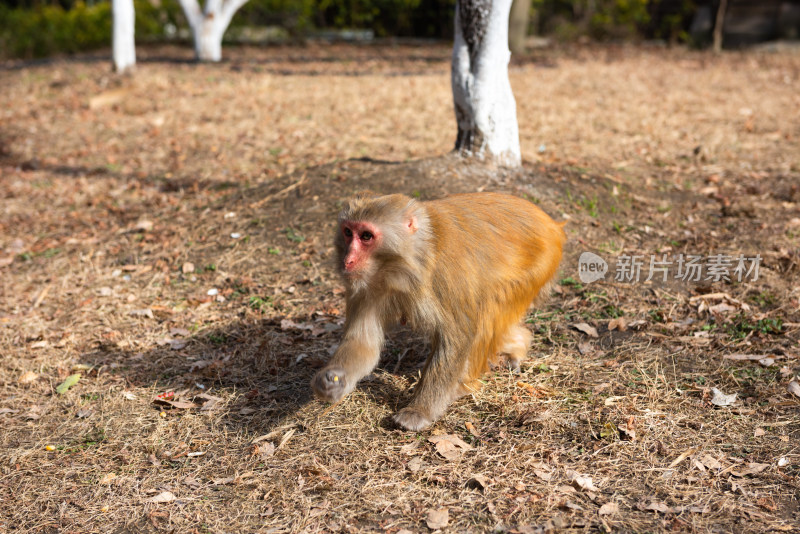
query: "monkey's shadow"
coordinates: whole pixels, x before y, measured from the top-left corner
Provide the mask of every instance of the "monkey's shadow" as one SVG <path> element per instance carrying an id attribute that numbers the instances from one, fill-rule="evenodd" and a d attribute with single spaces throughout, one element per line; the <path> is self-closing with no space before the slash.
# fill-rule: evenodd
<path id="1" fill-rule="evenodd" d="M 157 393 L 182 392 L 183 399 L 203 403 L 201 394 L 225 398 L 223 418 L 229 426 L 238 427 L 255 436 L 268 433 L 292 420 L 301 428 L 308 426 L 302 417 L 298 419 L 297 413 L 311 403 L 319 403 L 320 410 L 324 411 L 326 404 L 314 398 L 310 385 L 311 377 L 326 364 L 342 333 L 332 329 L 324 332 L 282 328 L 281 319 L 288 319 L 290 324 L 307 325 L 308 317 L 286 317 L 275 319 L 237 322 L 184 337 L 177 335 L 156 343 L 146 350 L 121 350 L 115 345 L 101 343 L 83 355 L 83 360 L 99 371 L 119 375 L 132 387 L 155 387 Z M 356 390 L 372 403 L 388 406 L 394 413 L 411 399 L 411 386 L 418 378 L 428 352 L 426 341 L 405 327 L 400 327 L 389 333 L 378 368 L 359 383 Z M 168 416 L 179 416 L 187 411 L 159 401 L 154 395 L 152 406 L 153 411 L 165 410 Z M 390 416 L 381 420 L 381 426 L 388 430 L 397 429 Z"/>

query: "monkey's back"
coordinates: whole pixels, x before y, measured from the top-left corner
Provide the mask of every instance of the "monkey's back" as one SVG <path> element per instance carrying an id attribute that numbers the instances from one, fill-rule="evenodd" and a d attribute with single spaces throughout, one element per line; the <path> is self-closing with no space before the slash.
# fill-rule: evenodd
<path id="1" fill-rule="evenodd" d="M 430 219 L 435 245 L 433 273 L 433 291 L 449 309 L 451 316 L 459 323 L 468 324 L 477 331 L 476 341 L 480 346 L 471 351 L 470 375 L 475 378 L 486 370 L 486 358 L 496 353 L 499 342 L 497 338 L 518 322 L 542 289 L 554 276 L 560 262 L 565 235 L 563 228 L 539 208 L 529 201 L 510 195 L 494 193 L 473 193 L 452 196 L 424 203 Z"/>
<path id="2" fill-rule="evenodd" d="M 495 193 L 470 193 L 450 196 L 442 199 L 424 203 L 427 209 L 435 239 L 437 260 L 446 262 L 446 271 L 455 273 L 459 278 L 480 279 L 485 290 L 499 289 L 503 286 L 522 283 L 528 280 L 546 282 L 554 275 L 561 258 L 565 234 L 562 227 L 537 206 L 526 200 L 510 195 Z"/>

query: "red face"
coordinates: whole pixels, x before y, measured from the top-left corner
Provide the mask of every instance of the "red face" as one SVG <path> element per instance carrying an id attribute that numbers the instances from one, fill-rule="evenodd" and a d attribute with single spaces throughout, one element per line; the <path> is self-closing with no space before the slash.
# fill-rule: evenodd
<path id="1" fill-rule="evenodd" d="M 366 268 L 368 264 L 370 256 L 379 246 L 382 238 L 382 234 L 376 226 L 368 222 L 350 221 L 345 221 L 341 224 L 341 228 L 347 250 L 344 260 L 343 269 L 346 274 L 357 274 Z"/>

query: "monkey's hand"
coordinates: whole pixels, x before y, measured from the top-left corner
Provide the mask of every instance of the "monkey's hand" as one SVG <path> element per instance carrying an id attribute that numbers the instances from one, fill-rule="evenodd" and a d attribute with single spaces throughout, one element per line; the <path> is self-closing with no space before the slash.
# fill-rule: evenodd
<path id="1" fill-rule="evenodd" d="M 414 431 L 419 431 L 429 426 L 432 422 L 431 418 L 420 410 L 412 407 L 406 407 L 393 416 L 393 419 L 398 425 L 407 430 Z"/>
<path id="2" fill-rule="evenodd" d="M 323 369 L 316 374 L 312 380 L 311 385 L 316 396 L 321 400 L 331 402 L 337 402 L 353 388 L 348 386 L 348 381 L 344 370 L 339 367 L 331 367 Z"/>

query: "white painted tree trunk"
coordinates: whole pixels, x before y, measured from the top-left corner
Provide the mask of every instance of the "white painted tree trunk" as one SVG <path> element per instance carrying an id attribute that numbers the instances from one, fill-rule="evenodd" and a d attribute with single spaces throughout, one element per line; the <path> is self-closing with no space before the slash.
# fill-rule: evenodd
<path id="1" fill-rule="evenodd" d="M 458 131 L 455 150 L 463 155 L 496 162 L 509 167 L 519 166 L 521 162 L 515 101 L 508 77 L 508 64 L 511 56 L 508 47 L 508 30 L 509 16 L 512 0 L 458 0 L 455 18 L 455 36 L 452 63 L 452 86 Z"/>
<path id="2" fill-rule="evenodd" d="M 222 57 L 222 38 L 236 11 L 245 4 L 248 0 L 206 0 L 205 7 L 202 11 L 197 0 L 179 0 L 192 31 L 196 56 L 199 61 L 220 61 Z"/>
<path id="3" fill-rule="evenodd" d="M 112 52 L 114 67 L 116 71 L 121 73 L 133 69 L 136 61 L 135 52 L 135 13 L 133 0 L 112 0 Z"/>

